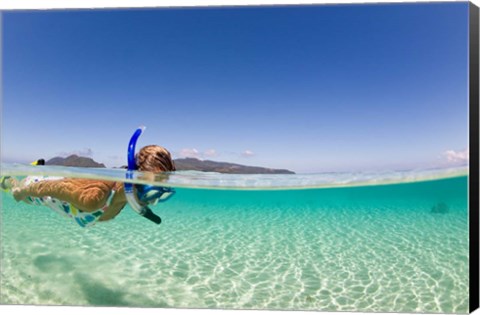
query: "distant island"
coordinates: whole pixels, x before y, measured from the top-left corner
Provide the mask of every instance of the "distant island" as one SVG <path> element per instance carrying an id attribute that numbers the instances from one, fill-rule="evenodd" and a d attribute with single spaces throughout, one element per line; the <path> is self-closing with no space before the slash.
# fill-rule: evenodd
<path id="1" fill-rule="evenodd" d="M 75 155 L 71 155 L 65 158 L 59 157 L 55 157 L 45 162 L 46 166 L 47 165 L 68 166 L 75 167 L 100 168 L 105 168 L 106 166 L 102 163 L 98 163 L 93 160 L 93 159 L 85 157 L 83 157 Z"/>
<path id="2" fill-rule="evenodd" d="M 201 160 L 194 158 L 184 158 L 180 159 L 176 159 L 174 160 L 177 170 L 192 170 L 210 172 L 226 173 L 235 174 L 296 174 L 290 170 L 282 169 L 275 169 L 252 166 L 247 166 L 243 165 L 224 162 L 219 162 L 207 160 Z"/>
<path id="3" fill-rule="evenodd" d="M 219 162 L 207 160 L 201 160 L 194 158 L 181 158 L 174 160 L 177 170 L 181 171 L 186 170 L 191 170 L 207 172 L 213 172 L 235 174 L 295 174 L 294 172 L 284 169 L 276 169 L 253 166 L 248 166 L 224 162 Z M 45 162 L 45 165 L 51 165 L 77 167 L 105 168 L 106 167 L 103 163 L 99 163 L 90 158 L 78 156 L 79 155 L 71 155 L 65 158 L 59 157 L 55 157 Z"/>

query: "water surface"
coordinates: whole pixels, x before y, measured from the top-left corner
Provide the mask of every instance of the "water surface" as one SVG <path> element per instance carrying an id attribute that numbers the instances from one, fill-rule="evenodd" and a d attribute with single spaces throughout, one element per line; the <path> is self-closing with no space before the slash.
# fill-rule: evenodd
<path id="1" fill-rule="evenodd" d="M 143 306 L 152 307 L 247 309 L 275 309 L 294 310 L 468 313 L 468 282 L 469 250 L 467 191 L 467 171 L 461 169 L 379 173 L 337 173 L 309 175 L 232 175 L 191 172 L 177 172 L 161 183 L 176 187 L 177 194 L 166 203 L 155 206 L 154 210 L 164 221 L 158 226 L 144 219 L 126 207 L 116 219 L 84 229 L 49 209 L 15 202 L 10 194 L 2 193 L 0 302 L 7 304 Z M 2 165 L 2 173 L 11 175 L 44 174 L 89 178 L 123 180 L 124 170 L 110 170 Z"/>

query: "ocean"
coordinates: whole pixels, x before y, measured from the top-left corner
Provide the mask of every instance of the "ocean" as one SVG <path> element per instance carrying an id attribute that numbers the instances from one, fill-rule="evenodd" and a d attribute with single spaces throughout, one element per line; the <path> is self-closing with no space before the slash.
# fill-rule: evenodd
<path id="1" fill-rule="evenodd" d="M 156 225 L 138 215 L 127 206 L 114 220 L 99 223 L 90 228 L 82 228 L 48 208 L 16 202 L 9 193 L 1 192 L 1 259 L 0 304 L 117 306 L 181 308 L 299 310 L 378 312 L 469 313 L 468 169 L 450 169 L 375 173 L 340 173 L 281 175 L 234 175 L 194 172 L 178 172 L 160 179 L 162 185 L 175 187 L 177 193 L 168 201 L 154 206 L 153 210 L 162 217 L 162 224 Z M 28 175 L 45 175 L 122 181 L 125 171 L 118 169 L 88 169 L 53 167 L 36 167 L 2 164 L 2 174 L 20 177 Z M 134 182 L 145 183 L 136 175 Z"/>

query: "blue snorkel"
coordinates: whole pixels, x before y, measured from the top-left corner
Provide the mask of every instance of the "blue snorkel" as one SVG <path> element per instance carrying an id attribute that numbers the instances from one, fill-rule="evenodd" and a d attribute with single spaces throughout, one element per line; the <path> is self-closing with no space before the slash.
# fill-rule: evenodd
<path id="1" fill-rule="evenodd" d="M 135 153 L 135 149 L 138 139 L 143 132 L 146 128 L 145 126 L 140 126 L 134 133 L 131 138 L 129 143 L 128 150 L 128 157 L 127 155 L 128 161 L 128 170 L 131 171 L 136 170 L 137 166 L 136 164 Z"/>
<path id="2" fill-rule="evenodd" d="M 140 205 L 136 199 L 134 195 L 134 184 L 125 182 L 124 187 L 126 198 L 130 206 L 135 212 L 157 224 L 161 224 L 161 218 L 155 214 L 153 212 L 147 205 Z M 129 143 L 128 150 L 128 169 L 126 175 L 126 179 L 133 179 L 133 173 L 137 168 L 135 157 L 135 147 L 138 139 L 145 129 L 145 127 L 141 125 L 135 132 L 131 138 Z"/>

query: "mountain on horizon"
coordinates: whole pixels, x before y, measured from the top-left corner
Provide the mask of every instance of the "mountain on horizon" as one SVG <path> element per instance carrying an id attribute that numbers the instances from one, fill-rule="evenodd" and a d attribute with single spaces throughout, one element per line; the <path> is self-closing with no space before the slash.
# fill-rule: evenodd
<path id="1" fill-rule="evenodd" d="M 247 166 L 238 164 L 205 160 L 201 160 L 194 158 L 182 158 L 174 160 L 177 170 L 181 171 L 184 170 L 190 170 L 208 172 L 213 172 L 235 174 L 295 174 L 294 172 L 284 169 L 276 169 L 253 166 Z M 55 157 L 46 161 L 46 165 L 68 166 L 73 167 L 82 167 L 103 168 L 107 167 L 103 163 L 99 163 L 90 158 L 78 156 L 79 155 L 71 155 L 65 158 L 61 157 Z"/>
<path id="2" fill-rule="evenodd" d="M 220 162 L 207 160 L 201 160 L 194 158 L 182 158 L 174 160 L 177 170 L 192 170 L 209 172 L 213 172 L 235 174 L 296 174 L 290 170 L 282 169 L 276 169 L 253 166 L 248 166 L 237 164 L 224 162 Z"/>
<path id="3" fill-rule="evenodd" d="M 106 166 L 102 163 L 98 163 L 93 160 L 93 159 L 76 155 L 71 155 L 65 158 L 61 157 L 55 157 L 45 162 L 46 166 L 47 165 L 68 166 L 75 167 L 100 168 L 105 168 Z"/>

